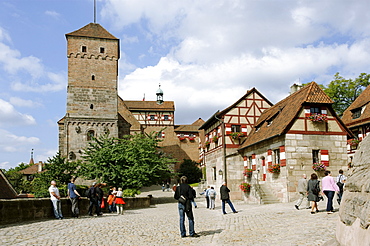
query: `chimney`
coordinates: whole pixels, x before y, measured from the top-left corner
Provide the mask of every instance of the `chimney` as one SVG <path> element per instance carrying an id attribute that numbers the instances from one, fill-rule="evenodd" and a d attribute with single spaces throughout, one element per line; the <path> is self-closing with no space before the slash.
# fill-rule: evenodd
<path id="1" fill-rule="evenodd" d="M 299 84 L 294 83 L 290 88 L 290 94 L 292 94 L 296 92 L 302 88 L 303 86 Z"/>
<path id="2" fill-rule="evenodd" d="M 42 165 L 43 165 L 42 161 L 39 161 L 38 166 L 38 172 L 42 172 L 42 167 L 43 169 Z"/>

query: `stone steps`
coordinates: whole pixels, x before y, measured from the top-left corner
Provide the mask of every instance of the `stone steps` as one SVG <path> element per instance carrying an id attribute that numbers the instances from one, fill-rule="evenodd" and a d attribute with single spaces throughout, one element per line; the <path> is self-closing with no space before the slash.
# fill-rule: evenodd
<path id="1" fill-rule="evenodd" d="M 271 189 L 268 184 L 260 184 L 260 187 L 262 191 L 261 194 L 262 192 L 261 196 L 262 204 L 271 204 L 280 203 L 279 199 L 271 192 Z"/>

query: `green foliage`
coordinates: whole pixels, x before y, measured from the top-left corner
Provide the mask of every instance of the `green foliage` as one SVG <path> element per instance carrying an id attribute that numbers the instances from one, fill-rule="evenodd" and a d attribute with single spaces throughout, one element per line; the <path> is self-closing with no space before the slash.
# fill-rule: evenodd
<path id="1" fill-rule="evenodd" d="M 144 186 L 150 186 L 168 178 L 170 174 L 169 165 L 175 161 L 163 155 L 158 146 L 158 140 L 154 132 L 150 134 L 138 134 L 125 136 L 121 139 L 111 138 L 107 135 L 100 136 L 89 144 L 85 150 L 84 157 L 86 161 L 82 167 L 83 176 L 90 179 L 98 179 L 110 185 L 127 189 L 139 189 Z"/>
<path id="2" fill-rule="evenodd" d="M 346 79 L 339 75 L 337 72 L 334 76 L 334 80 L 330 82 L 327 86 L 320 85 L 323 89 L 326 94 L 334 101 L 333 108 L 340 117 L 342 116 L 344 111 L 348 108 L 361 93 L 370 83 L 369 78 L 370 80 L 370 74 L 361 73 L 358 78 L 353 79 Z"/>
<path id="3" fill-rule="evenodd" d="M 199 182 L 202 176 L 202 170 L 198 167 L 198 163 L 189 159 L 183 159 L 185 160 L 181 163 L 179 171 L 179 177 L 184 176 L 186 176 L 188 179 L 188 183 L 195 183 Z"/>
<path id="4" fill-rule="evenodd" d="M 122 196 L 125 197 L 135 197 L 135 195 L 137 195 L 141 193 L 141 191 L 137 189 L 126 189 L 124 191 L 123 189 L 123 193 Z"/>
<path id="5" fill-rule="evenodd" d="M 48 159 L 48 160 L 44 167 L 45 171 L 39 174 L 35 175 L 35 179 L 31 182 L 33 186 L 33 191 L 36 197 L 48 197 L 49 195 L 48 188 L 50 187 L 50 183 L 53 179 L 56 182 L 62 197 L 67 195 L 67 185 L 70 181 L 72 177 L 76 177 L 79 176 L 79 172 L 81 164 L 81 161 L 74 161 L 70 162 L 64 157 L 63 157 L 58 153 L 53 157 Z"/>

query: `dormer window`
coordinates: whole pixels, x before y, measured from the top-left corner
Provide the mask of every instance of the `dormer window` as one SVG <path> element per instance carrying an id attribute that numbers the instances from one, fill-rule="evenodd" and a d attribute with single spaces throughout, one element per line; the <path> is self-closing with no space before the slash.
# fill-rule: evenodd
<path id="1" fill-rule="evenodd" d="M 312 114 L 317 113 L 315 114 L 320 114 L 321 112 L 320 108 L 316 107 L 311 107 L 310 110 L 311 115 Z"/>
<path id="2" fill-rule="evenodd" d="M 105 48 L 104 47 L 100 47 L 100 53 L 105 53 Z"/>
<path id="3" fill-rule="evenodd" d="M 83 53 L 87 52 L 87 47 L 86 46 L 82 46 L 81 49 L 81 50 Z"/>
<path id="4" fill-rule="evenodd" d="M 155 119 L 155 115 L 150 115 L 150 120 L 154 121 Z"/>
<path id="5" fill-rule="evenodd" d="M 362 110 L 363 109 L 359 108 L 352 111 L 352 119 L 356 119 L 360 117 L 361 115 Z"/>
<path id="6" fill-rule="evenodd" d="M 164 115 L 164 120 L 167 121 L 169 120 L 169 116 L 168 115 Z"/>

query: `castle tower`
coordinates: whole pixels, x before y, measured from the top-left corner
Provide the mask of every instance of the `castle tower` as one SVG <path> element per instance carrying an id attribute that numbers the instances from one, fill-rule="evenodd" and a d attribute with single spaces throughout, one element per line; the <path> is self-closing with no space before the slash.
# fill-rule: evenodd
<path id="1" fill-rule="evenodd" d="M 117 85 L 119 50 L 119 40 L 111 34 L 100 25 L 95 23 L 91 23 L 71 33 L 66 34 L 67 44 L 68 70 L 67 108 L 65 117 L 58 122 L 59 128 L 59 150 L 61 154 L 71 160 L 78 159 L 81 157 L 82 150 L 92 138 L 100 135 L 109 133 L 113 137 L 118 137 L 118 100 Z"/>

